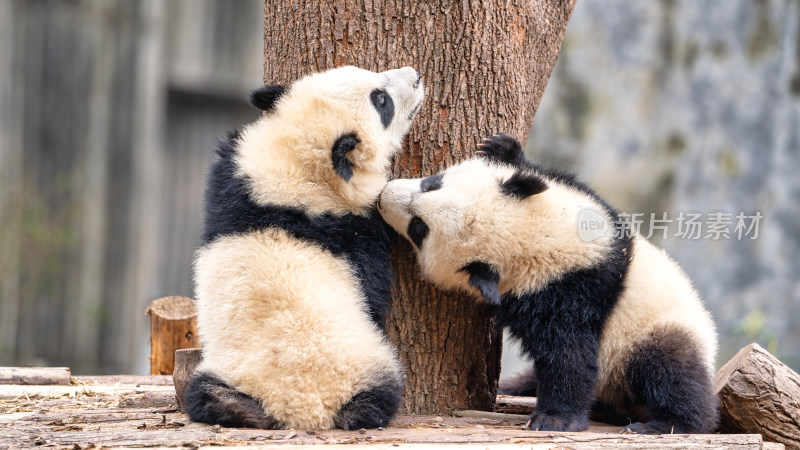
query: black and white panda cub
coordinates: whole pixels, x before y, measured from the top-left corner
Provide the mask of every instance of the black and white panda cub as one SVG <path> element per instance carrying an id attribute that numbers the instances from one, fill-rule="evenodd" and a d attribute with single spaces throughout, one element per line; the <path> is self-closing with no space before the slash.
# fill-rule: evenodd
<path id="1" fill-rule="evenodd" d="M 234 427 L 321 429 L 335 427 L 350 429 L 386 426 L 399 406 L 405 373 L 384 333 L 386 314 L 390 304 L 389 230 L 375 209 L 375 202 L 387 179 L 388 168 L 425 96 L 419 73 L 411 67 L 377 73 L 353 67 L 343 67 L 301 78 L 289 87 L 267 86 L 252 93 L 251 102 L 268 113 L 255 122 L 230 135 L 218 148 L 219 157 L 211 167 L 206 187 L 204 245 L 197 251 L 194 269 L 198 326 L 203 348 L 203 361 L 187 386 L 183 400 L 191 420 Z"/>
<path id="2" fill-rule="evenodd" d="M 711 387 L 718 341 L 714 323 L 682 269 L 666 254 L 639 236 L 615 232 L 618 212 L 573 176 L 547 170 L 527 159 L 515 139 L 502 133 L 483 142 L 478 156 L 428 178 L 389 181 L 379 199 L 378 208 L 386 221 L 415 245 L 422 273 L 440 286 L 478 292 L 488 304 L 495 305 L 500 321 L 521 344 L 525 354 L 534 360 L 534 369 L 516 387 L 538 396 L 538 406 L 528 425 L 534 430 L 577 431 L 587 429 L 590 409 L 621 421 L 636 433 L 706 433 L 716 429 L 717 401 Z M 605 233 L 588 236 L 578 228 L 580 218 L 606 223 Z"/>

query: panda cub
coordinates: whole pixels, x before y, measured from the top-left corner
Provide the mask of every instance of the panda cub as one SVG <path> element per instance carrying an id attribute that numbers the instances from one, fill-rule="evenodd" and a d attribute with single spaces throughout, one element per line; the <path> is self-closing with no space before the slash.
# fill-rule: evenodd
<path id="1" fill-rule="evenodd" d="M 397 410 L 404 382 L 403 369 L 383 330 L 390 303 L 389 230 L 374 207 L 376 199 L 385 184 L 391 156 L 398 150 L 425 95 L 419 72 L 409 67 L 377 73 L 353 67 L 342 67 L 302 78 L 289 87 L 267 86 L 252 93 L 251 102 L 267 113 L 221 143 L 206 182 L 204 245 L 197 251 L 194 269 L 198 326 L 203 348 L 203 361 L 185 388 L 184 404 L 191 420 L 232 427 L 324 429 L 334 427 L 349 429 L 386 426 Z"/>
<path id="2" fill-rule="evenodd" d="M 545 169 L 526 158 L 517 140 L 502 133 L 483 142 L 479 156 L 425 179 L 402 179 L 389 182 L 380 195 L 378 208 L 385 220 L 414 244 L 423 275 L 441 286 L 475 292 L 496 310 L 500 321 L 521 344 L 525 354 L 534 360 L 534 370 L 516 384 L 519 391 L 537 395 L 539 403 L 528 424 L 533 430 L 578 431 L 588 428 L 591 409 L 639 433 L 708 433 L 716 429 L 717 401 L 711 386 L 718 342 L 713 321 L 684 273 L 669 256 L 626 228 L 615 230 L 619 214 L 593 191 L 574 177 Z M 582 240 L 578 222 L 580 217 L 600 218 L 606 223 L 606 232 Z"/>

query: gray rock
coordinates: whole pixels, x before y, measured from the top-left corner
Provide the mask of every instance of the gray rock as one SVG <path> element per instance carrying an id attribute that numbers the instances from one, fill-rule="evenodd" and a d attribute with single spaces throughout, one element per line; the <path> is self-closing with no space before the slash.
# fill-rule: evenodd
<path id="1" fill-rule="evenodd" d="M 537 114 L 527 146 L 528 154 L 544 163 L 576 171 L 614 205 L 623 211 L 676 220 L 681 212 L 702 213 L 702 239 L 676 238 L 677 222 L 672 222 L 668 239 L 650 238 L 657 245 L 667 250 L 684 267 L 714 315 L 720 335 L 720 365 L 750 341 L 757 341 L 797 371 L 800 367 L 800 175 L 800 85 L 800 3 L 793 1 L 686 1 L 584 0 L 577 3 L 558 61 Z M 762 215 L 756 239 L 736 237 L 737 214 Z M 707 238 L 709 221 L 717 211 L 730 215 L 729 238 Z M 641 227 L 647 235 L 649 219 Z"/>

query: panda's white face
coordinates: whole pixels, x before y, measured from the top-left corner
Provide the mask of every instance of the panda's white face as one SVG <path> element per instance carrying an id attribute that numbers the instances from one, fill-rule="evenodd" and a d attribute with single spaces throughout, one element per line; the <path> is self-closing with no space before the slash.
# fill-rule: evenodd
<path id="1" fill-rule="evenodd" d="M 249 180 L 254 200 L 261 204 L 283 205 L 301 208 L 311 214 L 332 213 L 366 213 L 385 184 L 391 157 L 401 148 L 402 142 L 422 104 L 424 89 L 419 73 L 410 67 L 377 73 L 354 67 L 346 66 L 311 75 L 297 81 L 276 99 L 268 114 L 243 130 L 239 143 L 237 162 L 241 174 Z"/>
<path id="2" fill-rule="evenodd" d="M 510 166 L 488 162 L 482 158 L 474 158 L 425 179 L 401 179 L 390 181 L 381 193 L 378 208 L 384 219 L 397 231 L 414 244 L 423 275 L 444 287 L 470 290 L 469 273 L 465 268 L 472 263 L 482 263 L 499 274 L 499 293 L 511 291 L 520 293 L 535 290 L 570 270 L 590 266 L 606 256 L 610 236 L 588 242 L 581 239 L 578 232 L 577 217 L 582 209 L 588 207 L 600 208 L 590 196 L 531 171 L 520 171 Z M 520 195 L 520 188 L 527 193 Z"/>
<path id="3" fill-rule="evenodd" d="M 421 106 L 424 95 L 424 88 L 421 82 L 421 76 L 415 69 L 408 67 L 377 73 L 352 66 L 345 66 L 310 76 L 295 85 L 296 95 L 319 99 L 325 98 L 328 102 L 341 104 L 352 115 L 362 118 L 366 134 L 387 139 L 392 150 L 398 150 L 402 141 Z"/>

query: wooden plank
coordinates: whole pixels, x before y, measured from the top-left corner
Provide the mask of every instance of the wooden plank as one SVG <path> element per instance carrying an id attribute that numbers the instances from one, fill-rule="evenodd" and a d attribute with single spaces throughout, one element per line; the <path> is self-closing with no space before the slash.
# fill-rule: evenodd
<path id="1" fill-rule="evenodd" d="M 507 395 L 497 395 L 496 400 L 496 411 L 498 412 L 514 414 L 530 414 L 536 409 L 537 399 L 533 397 L 513 396 Z"/>
<path id="2" fill-rule="evenodd" d="M 322 444 L 335 444 L 340 448 L 351 448 L 356 445 L 371 444 L 369 450 L 397 448 L 440 450 L 454 446 L 471 450 L 484 449 L 534 449 L 564 446 L 575 449 L 600 448 L 713 448 L 762 449 L 761 435 L 670 435 L 652 436 L 603 432 L 562 433 L 538 432 L 522 429 L 526 415 L 495 414 L 490 417 L 470 417 L 399 415 L 388 428 L 362 431 L 324 430 L 317 431 L 236 429 L 193 423 L 178 411 L 173 388 L 164 382 L 166 377 L 75 377 L 80 386 L 0 386 L 0 390 L 15 388 L 39 388 L 41 396 L 0 400 L 0 448 L 11 446 L 82 446 L 91 441 L 97 446 L 134 447 L 173 446 L 201 447 L 212 446 L 279 446 L 285 449 L 303 449 Z M 74 397 L 53 395 L 66 388 L 84 389 Z"/>
<path id="3" fill-rule="evenodd" d="M 507 421 L 508 422 L 518 422 L 523 424 L 527 422 L 529 418 L 529 414 L 512 414 L 493 412 L 470 410 L 463 410 L 461 411 L 455 411 L 451 414 L 456 417 L 481 418 Z M 622 433 L 623 427 L 594 421 L 590 421 L 590 426 L 586 431 L 590 432 L 609 433 Z"/>
<path id="4" fill-rule="evenodd" d="M 0 367 L 0 385 L 70 385 L 71 373 L 69 367 Z"/>
<path id="5" fill-rule="evenodd" d="M 528 415 L 520 414 L 511 414 L 487 411 L 469 410 L 460 410 L 458 411 L 453 411 L 452 415 L 456 417 L 477 418 L 496 419 L 494 420 L 521 421 L 524 423 L 528 419 Z"/>

